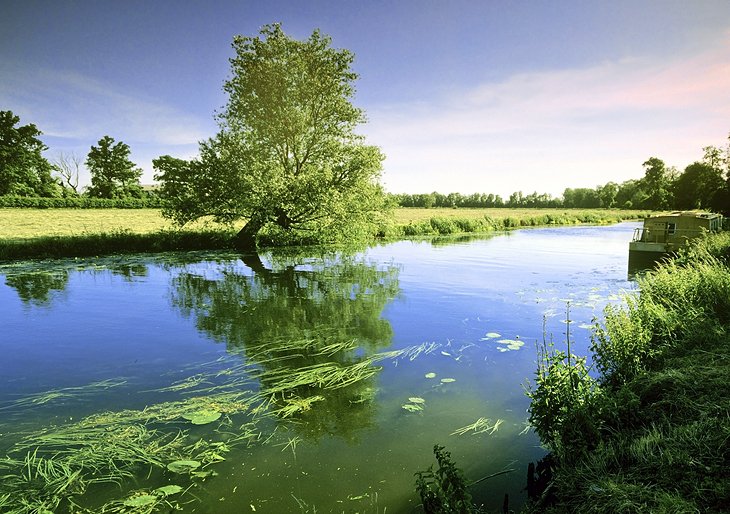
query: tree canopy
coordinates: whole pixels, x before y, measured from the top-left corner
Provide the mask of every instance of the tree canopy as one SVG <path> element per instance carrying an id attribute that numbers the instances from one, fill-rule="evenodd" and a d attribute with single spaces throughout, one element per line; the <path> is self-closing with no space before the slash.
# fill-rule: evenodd
<path id="1" fill-rule="evenodd" d="M 48 148 L 38 137 L 43 133 L 33 124 L 17 126 L 21 119 L 10 111 L 0 111 L 0 195 L 39 196 L 57 196 L 60 188 L 51 175 L 51 164 L 42 156 L 42 152 Z"/>
<path id="2" fill-rule="evenodd" d="M 346 50 L 332 48 L 330 38 L 315 30 L 307 40 L 300 41 L 287 36 L 277 24 L 265 26 L 257 37 L 236 36 L 233 41 L 234 57 L 230 59 L 231 76 L 223 86 L 230 99 L 219 116 L 220 131 L 216 136 L 200 144 L 200 156 L 190 162 L 164 156 L 152 162 L 162 185 L 160 193 L 168 205 L 163 213 L 181 224 L 207 215 L 225 223 L 244 217 L 248 222 L 239 235 L 241 247 L 254 247 L 256 235 L 263 229 L 283 237 L 308 235 L 315 239 L 334 239 L 369 223 L 373 214 L 381 211 L 385 204 L 379 180 L 383 156 L 378 147 L 366 145 L 363 137 L 355 133 L 356 127 L 365 121 L 364 112 L 351 103 L 357 76 L 352 70 L 353 54 Z"/>
<path id="3" fill-rule="evenodd" d="M 143 172 L 129 159 L 130 149 L 128 145 L 120 141 L 115 144 L 115 139 L 107 135 L 98 140 L 98 146 L 92 146 L 85 163 L 91 175 L 91 185 L 88 189 L 88 194 L 93 197 L 102 198 L 112 198 L 141 197 L 142 191 L 139 180 Z"/>

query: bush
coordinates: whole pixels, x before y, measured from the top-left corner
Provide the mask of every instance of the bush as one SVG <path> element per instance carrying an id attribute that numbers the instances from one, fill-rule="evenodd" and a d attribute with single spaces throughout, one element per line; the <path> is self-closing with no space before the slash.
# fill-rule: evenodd
<path id="1" fill-rule="evenodd" d="M 0 196 L 0 208 L 28 208 L 45 209 L 60 208 L 93 209 L 116 208 L 127 209 L 162 208 L 162 202 L 157 196 L 151 195 L 144 198 L 126 198 L 112 199 L 94 198 L 85 196 L 65 197 L 30 197 L 9 195 L 7 196 Z"/>

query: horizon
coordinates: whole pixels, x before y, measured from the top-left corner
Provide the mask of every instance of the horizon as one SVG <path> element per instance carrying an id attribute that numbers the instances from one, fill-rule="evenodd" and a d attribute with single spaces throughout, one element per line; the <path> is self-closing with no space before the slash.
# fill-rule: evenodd
<path id="1" fill-rule="evenodd" d="M 332 38 L 332 46 L 353 51 L 358 78 L 353 104 L 364 109 L 369 122 L 358 130 L 386 154 L 381 182 L 389 193 L 493 193 L 505 198 L 517 191 L 561 196 L 566 188 L 586 188 L 643 177 L 642 163 L 654 156 L 679 169 L 701 159 L 703 146 L 724 146 L 730 127 L 730 7 L 725 0 L 616 2 L 607 5 L 598 1 L 544 4 L 401 1 L 396 4 L 346 2 L 219 2 L 209 9 L 177 2 L 84 2 L 69 4 L 12 0 L 4 4 L 5 17 L 0 21 L 0 107 L 39 127 L 50 160 L 63 151 L 83 158 L 104 134 L 131 146 L 131 160 L 144 171 L 142 184 L 153 184 L 151 160 L 164 154 L 187 159 L 197 156 L 198 142 L 216 134 L 214 115 L 227 101 L 221 86 L 228 75 L 233 35 L 255 36 L 264 24 L 281 22 L 284 32 L 300 40 L 317 28 Z"/>

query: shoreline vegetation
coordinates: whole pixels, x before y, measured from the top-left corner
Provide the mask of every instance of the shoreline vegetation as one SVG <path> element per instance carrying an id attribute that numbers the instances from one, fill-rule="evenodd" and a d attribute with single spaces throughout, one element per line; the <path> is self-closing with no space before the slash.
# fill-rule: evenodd
<path id="1" fill-rule="evenodd" d="M 574 512 L 593 513 L 639 512 L 724 512 L 730 502 L 730 449 L 730 396 L 726 393 L 730 377 L 730 231 L 702 238 L 698 243 L 638 279 L 640 292 L 629 296 L 624 308 L 608 307 L 601 323 L 596 323 L 591 351 L 596 373 L 586 366 L 586 360 L 547 344 L 542 350 L 534 384 L 527 393 L 531 397 L 530 422 L 551 454 L 537 465 L 538 473 L 527 480 L 532 503 L 525 512 L 544 513 Z"/>
<path id="2" fill-rule="evenodd" d="M 0 208 L 0 261 L 40 258 L 73 257 L 85 257 L 118 253 L 153 253 L 167 251 L 210 250 L 226 250 L 234 247 L 234 239 L 244 222 L 227 225 L 201 221 L 179 228 L 161 215 L 159 209 L 38 209 Z M 380 222 L 377 232 L 370 234 L 371 240 L 392 240 L 411 237 L 480 234 L 526 227 L 584 224 L 607 224 L 644 218 L 649 212 L 634 210 L 599 209 L 430 208 L 395 208 L 392 216 Z M 262 232 L 260 239 L 263 246 L 276 246 L 282 243 Z"/>

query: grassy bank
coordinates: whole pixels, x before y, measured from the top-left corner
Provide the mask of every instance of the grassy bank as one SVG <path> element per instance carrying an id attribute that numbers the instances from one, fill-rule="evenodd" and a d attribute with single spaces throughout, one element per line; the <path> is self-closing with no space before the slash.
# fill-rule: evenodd
<path id="1" fill-rule="evenodd" d="M 727 392 L 730 381 L 730 233 L 725 232 L 705 239 L 694 248 L 640 280 L 640 294 L 630 298 L 625 309 L 608 308 L 603 322 L 595 328 L 592 354 L 599 378 L 591 378 L 583 360 L 547 346 L 531 392 L 531 422 L 551 453 L 552 472 L 543 472 L 540 478 L 552 477 L 551 483 L 532 507 L 532 512 L 616 513 L 621 512 L 726 512 L 730 500 L 730 396 Z"/>
<path id="2" fill-rule="evenodd" d="M 485 209 L 451 209 L 443 208 L 433 209 L 411 208 L 400 208 L 395 211 L 393 224 L 384 228 L 384 236 L 393 238 L 415 236 L 446 235 L 464 233 L 480 233 L 524 227 L 578 224 L 582 223 L 601 224 L 615 223 L 620 221 L 644 217 L 649 213 L 640 211 L 597 209 L 509 209 L 505 208 Z"/>
<path id="3" fill-rule="evenodd" d="M 211 223 L 199 222 L 180 229 L 163 217 L 157 209 L 17 209 L 0 209 L 0 260 L 70 256 L 88 256 L 125 252 L 150 252 L 174 250 L 222 249 L 231 247 L 232 237 L 245 221 L 227 227 Z M 566 225 L 580 223 L 611 223 L 643 216 L 641 211 L 545 209 L 438 209 L 400 208 L 394 210 L 392 220 L 380 228 L 373 236 L 393 239 L 415 236 L 449 235 L 463 233 L 483 233 L 514 228 L 547 225 Z"/>

